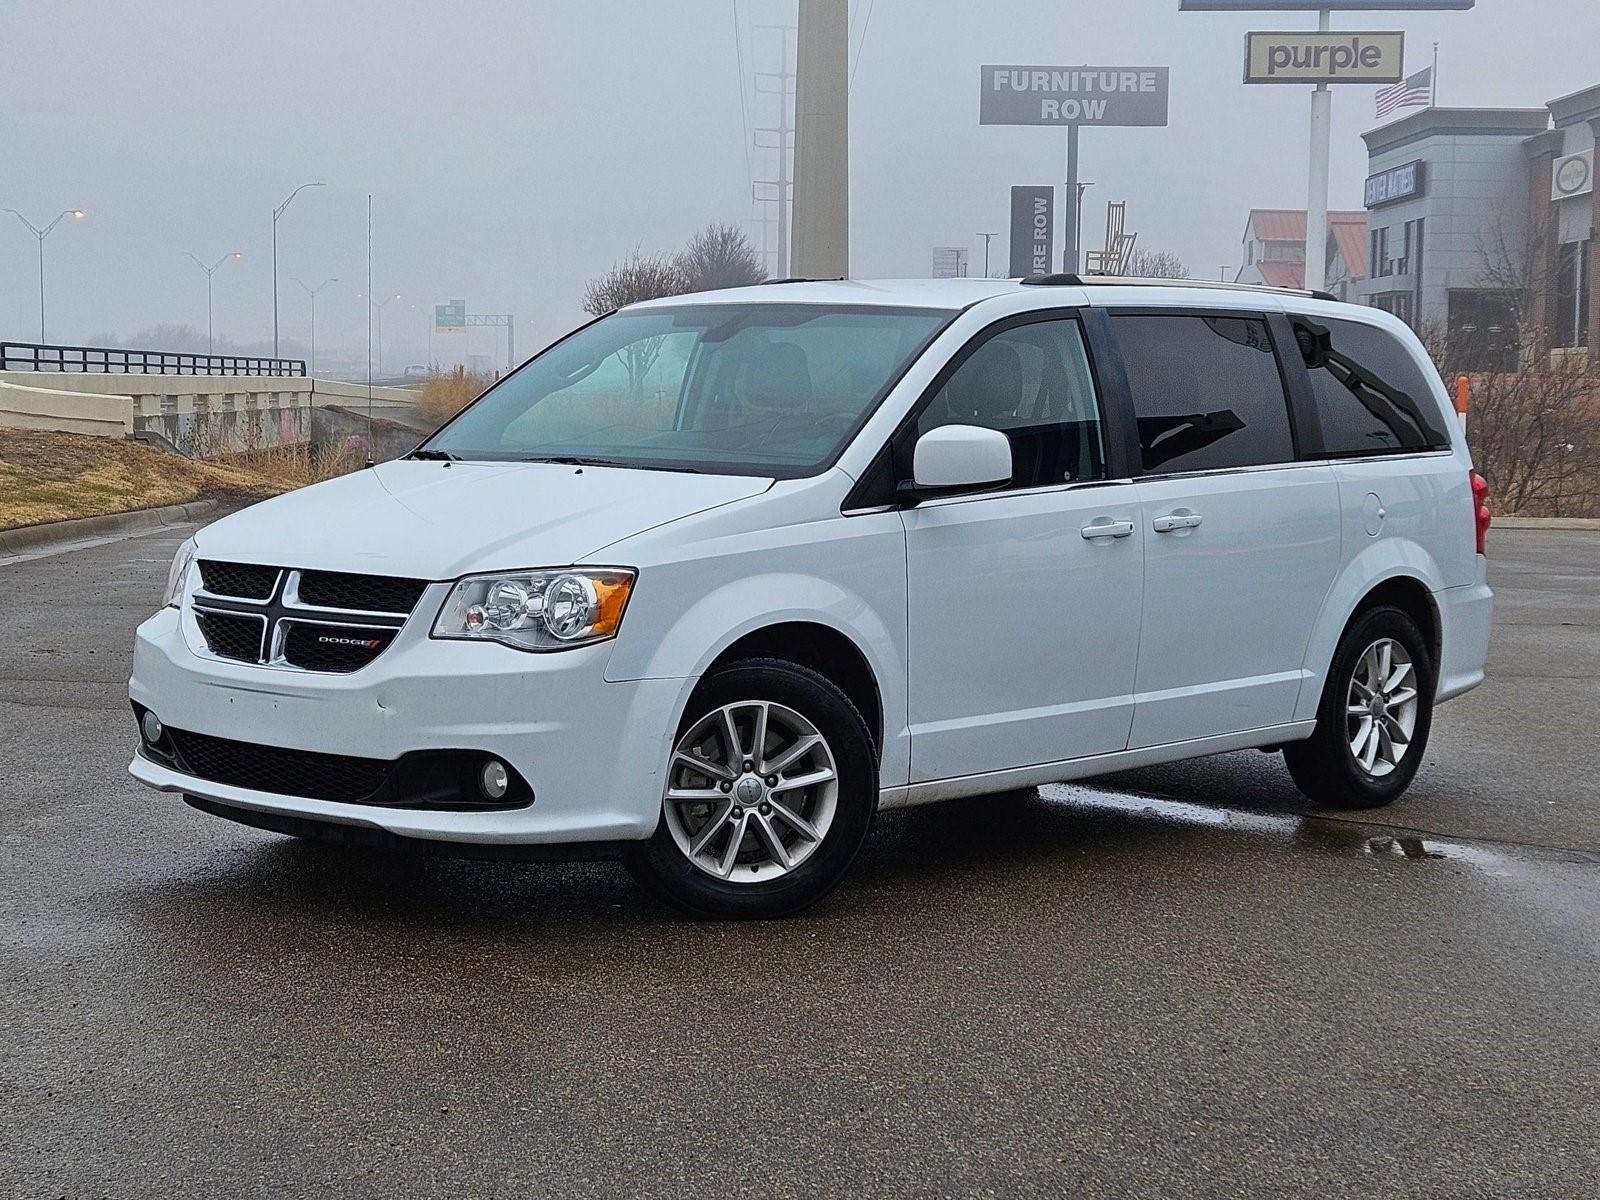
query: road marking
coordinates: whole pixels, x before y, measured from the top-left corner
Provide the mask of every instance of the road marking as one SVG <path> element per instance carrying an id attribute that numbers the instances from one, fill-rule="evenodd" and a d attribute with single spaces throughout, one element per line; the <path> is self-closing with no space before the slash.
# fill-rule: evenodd
<path id="1" fill-rule="evenodd" d="M 18 564 L 160 533 L 173 533 L 190 526 L 158 526 L 150 528 L 94 538 L 46 544 L 36 548 L 10 555 L 0 556 L 0 567 Z"/>

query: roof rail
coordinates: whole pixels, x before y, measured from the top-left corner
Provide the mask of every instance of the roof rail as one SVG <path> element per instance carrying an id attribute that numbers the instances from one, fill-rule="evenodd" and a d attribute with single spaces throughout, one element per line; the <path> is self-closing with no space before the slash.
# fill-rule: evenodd
<path id="1" fill-rule="evenodd" d="M 845 277 L 841 276 L 827 279 L 804 277 L 770 278 L 762 281 L 762 285 L 773 285 L 803 283 L 830 282 L 845 282 Z"/>
<path id="2" fill-rule="evenodd" d="M 1272 294 L 1286 294 L 1337 302 L 1338 297 L 1324 290 L 1283 288 L 1260 284 L 1233 283 L 1192 279 L 1133 277 L 1058 272 L 1031 276 L 1022 279 L 1020 283 L 1025 286 L 1070 286 L 1074 287 L 1115 286 L 1184 287 Z"/>
<path id="3" fill-rule="evenodd" d="M 1057 272 L 1053 273 L 1031 275 L 1021 279 L 1020 284 L 1024 286 L 1084 286 L 1085 280 L 1076 273 Z"/>

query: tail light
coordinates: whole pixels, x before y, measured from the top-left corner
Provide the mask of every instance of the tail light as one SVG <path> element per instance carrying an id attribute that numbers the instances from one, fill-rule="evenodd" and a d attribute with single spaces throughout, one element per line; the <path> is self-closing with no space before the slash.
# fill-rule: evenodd
<path id="1" fill-rule="evenodd" d="M 1492 522 L 1492 517 L 1488 504 L 1489 486 L 1485 478 L 1475 471 L 1469 471 L 1469 477 L 1473 501 L 1476 539 L 1476 552 L 1481 555 L 1486 554 L 1486 536 Z"/>

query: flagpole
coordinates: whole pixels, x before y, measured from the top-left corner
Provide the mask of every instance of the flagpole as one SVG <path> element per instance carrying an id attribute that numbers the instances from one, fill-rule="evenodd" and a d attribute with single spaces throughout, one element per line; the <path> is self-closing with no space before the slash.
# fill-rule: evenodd
<path id="1" fill-rule="evenodd" d="M 1439 70 L 1438 65 L 1438 56 L 1439 44 L 1436 40 L 1433 44 L 1433 62 L 1431 78 L 1431 84 L 1430 107 L 1437 107 Z"/>

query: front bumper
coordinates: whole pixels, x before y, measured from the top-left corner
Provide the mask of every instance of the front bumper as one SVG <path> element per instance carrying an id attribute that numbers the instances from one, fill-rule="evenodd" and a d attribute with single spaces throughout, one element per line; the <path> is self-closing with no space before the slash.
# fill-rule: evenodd
<path id="1" fill-rule="evenodd" d="M 527 654 L 498 645 L 431 640 L 424 621 L 412 620 L 378 659 L 350 675 L 321 674 L 224 661 L 194 654 L 178 611 L 169 607 L 143 623 L 137 631 L 129 697 L 173 728 L 223 738 L 316 753 L 394 760 L 414 751 L 470 749 L 505 760 L 530 784 L 535 800 L 525 807 L 498 811 L 439 811 L 345 803 L 258 791 L 199 778 L 137 754 L 128 768 L 135 778 L 158 790 L 208 799 L 239 809 L 377 829 L 402 837 L 484 845 L 633 841 L 650 836 L 659 817 L 664 769 L 673 730 L 692 680 L 660 679 L 613 683 L 603 679 L 610 643 L 550 654 Z"/>

